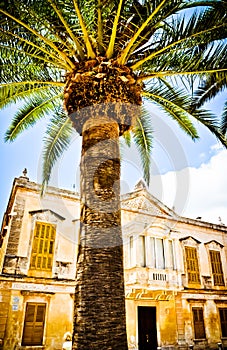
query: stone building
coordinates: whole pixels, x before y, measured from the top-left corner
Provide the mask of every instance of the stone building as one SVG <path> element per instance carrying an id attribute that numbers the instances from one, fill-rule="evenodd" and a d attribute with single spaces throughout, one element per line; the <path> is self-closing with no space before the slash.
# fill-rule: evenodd
<path id="1" fill-rule="evenodd" d="M 148 350 L 161 350 L 188 349 L 217 349 L 220 342 L 227 350 L 227 228 L 224 224 L 217 225 L 178 216 L 174 211 L 168 208 L 150 194 L 141 180 L 132 192 L 122 196 L 122 222 L 123 230 L 127 329 L 129 349 Z M 73 297 L 75 281 L 76 258 L 79 239 L 79 194 L 72 191 L 49 187 L 44 197 L 40 198 L 40 185 L 30 181 L 25 175 L 14 180 L 7 208 L 3 218 L 0 241 L 0 349 L 6 350 L 25 349 L 61 350 L 64 333 L 72 330 L 73 310 Z"/>

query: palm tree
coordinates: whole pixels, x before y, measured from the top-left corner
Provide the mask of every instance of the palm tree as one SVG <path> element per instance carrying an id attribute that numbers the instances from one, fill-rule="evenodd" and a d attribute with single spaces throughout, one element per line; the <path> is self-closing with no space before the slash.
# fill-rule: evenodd
<path id="1" fill-rule="evenodd" d="M 51 118 L 44 137 L 43 186 L 44 190 L 50 177 L 51 169 L 56 160 L 68 146 L 75 130 L 82 136 L 81 169 L 81 190 L 80 245 L 77 266 L 73 349 L 127 349 L 120 208 L 120 163 L 119 140 L 121 135 L 129 146 L 132 137 L 141 153 L 145 179 L 149 181 L 150 154 L 152 143 L 152 129 L 149 117 L 142 107 L 142 97 L 159 106 L 164 113 L 174 119 L 193 140 L 199 137 L 193 119 L 204 125 L 226 146 L 226 139 L 217 118 L 201 107 L 204 101 L 201 95 L 201 87 L 208 100 L 226 86 L 226 58 L 227 46 L 225 40 L 227 32 L 226 23 L 226 2 L 218 0 L 201 1 L 197 0 L 87 0 L 1 0 L 1 108 L 19 102 L 24 104 L 19 107 L 6 134 L 6 141 L 12 141 L 25 129 L 33 125 L 43 117 Z M 214 81 L 220 81 L 210 95 L 208 90 Z M 191 94 L 199 86 L 198 93 Z"/>

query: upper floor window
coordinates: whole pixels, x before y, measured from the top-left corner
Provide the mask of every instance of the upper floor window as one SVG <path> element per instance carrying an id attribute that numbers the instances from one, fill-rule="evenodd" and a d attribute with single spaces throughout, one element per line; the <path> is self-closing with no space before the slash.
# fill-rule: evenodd
<path id="1" fill-rule="evenodd" d="M 221 260 L 221 256 L 219 251 L 210 250 L 209 253 L 210 253 L 210 257 L 212 272 L 214 285 L 217 286 L 223 286 L 224 284 L 224 278 L 223 273 Z"/>
<path id="2" fill-rule="evenodd" d="M 44 326 L 45 316 L 46 304 L 44 303 L 27 303 L 26 307 L 24 325 L 22 341 L 22 345 L 42 345 L 43 343 L 43 338 Z"/>
<path id="3" fill-rule="evenodd" d="M 204 320 L 203 313 L 203 308 L 201 307 L 194 307 L 196 308 L 192 308 L 193 318 L 194 327 L 195 339 L 203 339 L 206 337 L 205 332 Z"/>
<path id="4" fill-rule="evenodd" d="M 159 238 L 149 237 L 150 239 L 150 244 L 149 265 L 152 267 L 159 269 L 163 269 L 165 268 L 165 264 L 164 247 L 163 239 Z"/>
<path id="5" fill-rule="evenodd" d="M 174 252 L 174 244 L 172 240 L 169 240 L 168 243 L 169 259 L 169 267 L 173 269 L 176 269 L 175 255 Z"/>
<path id="6" fill-rule="evenodd" d="M 146 240 L 145 236 L 141 235 L 140 237 L 139 235 L 139 260 L 140 258 L 139 264 L 140 266 L 145 267 L 147 262 L 146 261 Z"/>
<path id="7" fill-rule="evenodd" d="M 219 312 L 221 325 L 222 337 L 227 337 L 227 308 L 219 308 Z"/>
<path id="8" fill-rule="evenodd" d="M 188 277 L 188 283 L 200 283 L 200 277 L 198 260 L 197 253 L 197 249 L 193 247 L 185 247 L 186 260 L 186 264 Z"/>
<path id="9" fill-rule="evenodd" d="M 33 270 L 52 271 L 53 258 L 54 252 L 54 244 L 56 232 L 55 226 L 50 224 L 40 222 L 36 222 L 33 241 L 31 257 L 30 265 L 30 269 Z"/>

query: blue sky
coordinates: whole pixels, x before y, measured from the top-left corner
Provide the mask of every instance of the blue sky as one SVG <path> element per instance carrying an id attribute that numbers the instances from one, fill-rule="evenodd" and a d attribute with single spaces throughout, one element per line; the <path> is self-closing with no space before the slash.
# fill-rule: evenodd
<path id="1" fill-rule="evenodd" d="M 170 207 L 174 207 L 180 215 L 192 217 L 202 216 L 205 221 L 219 222 L 221 217 L 222 221 L 227 224 L 227 193 L 226 178 L 227 152 L 205 128 L 199 126 L 200 140 L 194 142 L 180 131 L 173 122 L 169 121 L 157 110 L 150 105 L 146 105 L 150 111 L 154 133 L 154 145 L 152 155 L 152 174 L 150 191 L 161 200 Z M 0 191 L 1 195 L 0 208 L 1 217 L 5 211 L 14 178 L 21 176 L 24 168 L 28 168 L 28 176 L 31 181 L 41 182 L 42 139 L 45 131 L 45 122 L 42 122 L 27 130 L 12 143 L 4 143 L 4 134 L 12 118 L 15 109 L 11 107 L 0 112 L 0 140 L 1 172 Z M 50 185 L 79 190 L 79 177 L 80 137 L 76 136 L 70 149 L 63 156 L 55 167 Z M 127 192 L 133 190 L 134 185 L 142 176 L 139 158 L 136 149 L 123 149 L 122 176 L 122 191 Z M 209 104 L 209 108 L 220 116 L 225 95 L 222 94 Z"/>

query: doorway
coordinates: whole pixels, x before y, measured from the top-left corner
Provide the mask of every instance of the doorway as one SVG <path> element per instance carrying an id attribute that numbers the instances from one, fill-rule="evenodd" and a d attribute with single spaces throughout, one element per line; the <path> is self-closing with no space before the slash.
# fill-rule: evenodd
<path id="1" fill-rule="evenodd" d="M 156 307 L 148 307 L 138 306 L 138 332 L 139 350 L 156 350 L 157 348 L 157 338 L 156 317 Z"/>

